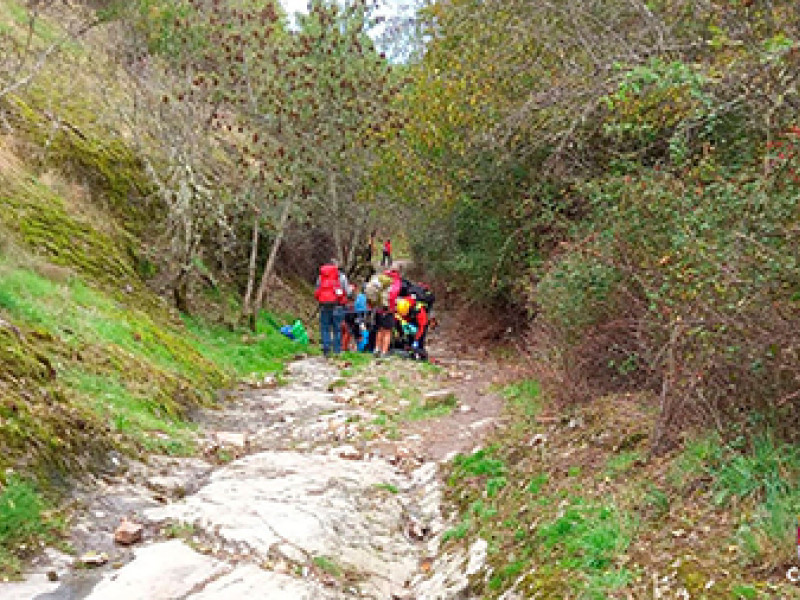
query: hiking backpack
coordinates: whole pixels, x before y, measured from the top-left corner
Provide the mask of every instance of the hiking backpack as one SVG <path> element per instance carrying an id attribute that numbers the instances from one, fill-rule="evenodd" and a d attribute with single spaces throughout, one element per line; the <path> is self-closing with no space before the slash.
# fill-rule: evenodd
<path id="1" fill-rule="evenodd" d="M 318 302 L 326 304 L 335 303 L 346 303 L 346 296 L 344 291 L 341 287 L 338 268 L 334 265 L 330 264 L 325 264 L 320 267 L 319 276 L 319 285 L 315 292 L 315 297 Z"/>
<path id="2" fill-rule="evenodd" d="M 425 304 L 428 310 L 432 310 L 435 299 L 435 294 L 427 284 L 421 283 L 416 283 L 403 278 L 400 295 L 406 297 L 413 297 L 419 302 Z"/>
<path id="3" fill-rule="evenodd" d="M 402 279 L 396 271 L 387 271 L 384 273 L 391 278 L 391 281 L 388 292 L 388 300 L 386 304 L 393 313 L 395 311 L 397 298 L 399 297 L 402 286 Z"/>
<path id="4" fill-rule="evenodd" d="M 365 287 L 365 295 L 374 308 L 381 304 L 381 297 L 383 289 L 383 285 L 380 279 L 379 275 L 373 275 L 367 283 Z"/>

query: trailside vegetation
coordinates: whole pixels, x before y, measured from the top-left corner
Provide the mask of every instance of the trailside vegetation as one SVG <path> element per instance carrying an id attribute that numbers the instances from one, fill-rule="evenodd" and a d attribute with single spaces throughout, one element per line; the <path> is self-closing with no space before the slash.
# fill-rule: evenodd
<path id="1" fill-rule="evenodd" d="M 505 389 L 509 414 L 505 428 L 484 448 L 454 460 L 448 471 L 448 501 L 458 517 L 444 537 L 446 551 L 468 550 L 479 538 L 487 542 L 487 566 L 470 576 L 470 593 L 483 598 L 544 597 L 594 598 L 641 597 L 752 598 L 795 597 L 797 588 L 785 581 L 786 568 L 796 560 L 798 402 L 800 398 L 798 234 L 800 125 L 797 120 L 800 55 L 800 14 L 793 2 L 659 0 L 655 1 L 602 0 L 547 2 L 427 1 L 419 13 L 426 52 L 408 66 L 411 80 L 401 99 L 409 122 L 400 136 L 387 145 L 373 174 L 376 188 L 409 204 L 409 236 L 416 260 L 499 322 L 509 309 L 526 314 L 527 334 L 517 348 L 541 382 L 542 393 L 529 381 Z"/>
<path id="2" fill-rule="evenodd" d="M 556 388 L 572 400 L 610 392 L 650 389 L 661 405 L 653 446 L 663 451 L 696 424 L 726 429 L 761 419 L 785 439 L 796 439 L 800 378 L 797 327 L 799 289 L 797 218 L 800 193 L 797 79 L 800 73 L 800 18 L 793 2 L 593 1 L 536 3 L 514 0 L 502 3 L 430 2 L 419 12 L 427 44 L 424 56 L 410 67 L 412 81 L 402 99 L 409 122 L 402 135 L 386 147 L 374 181 L 415 207 L 410 236 L 417 260 L 486 307 L 525 309 L 532 323 L 528 351 L 558 365 L 562 380 Z"/>

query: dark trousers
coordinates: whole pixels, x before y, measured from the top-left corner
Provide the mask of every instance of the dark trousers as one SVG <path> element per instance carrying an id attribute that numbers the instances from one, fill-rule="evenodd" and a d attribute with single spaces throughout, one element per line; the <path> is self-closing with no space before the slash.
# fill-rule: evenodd
<path id="1" fill-rule="evenodd" d="M 383 250 L 382 258 L 381 262 L 381 266 L 391 266 L 391 253 L 386 251 L 387 250 Z"/>
<path id="2" fill-rule="evenodd" d="M 427 335 L 428 329 L 427 324 L 424 329 L 422 334 L 418 340 L 418 349 L 413 353 L 415 354 L 414 358 L 421 360 L 427 360 L 428 354 L 425 348 L 425 343 Z M 414 341 L 412 337 L 412 342 Z"/>
<path id="3" fill-rule="evenodd" d="M 320 331 L 323 354 L 327 355 L 332 351 L 338 355 L 341 351 L 341 326 L 344 316 L 343 310 L 340 305 L 332 304 L 320 304 Z"/>

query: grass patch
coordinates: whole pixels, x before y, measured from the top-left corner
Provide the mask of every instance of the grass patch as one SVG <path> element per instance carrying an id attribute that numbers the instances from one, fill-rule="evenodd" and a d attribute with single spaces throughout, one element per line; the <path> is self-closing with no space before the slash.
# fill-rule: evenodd
<path id="1" fill-rule="evenodd" d="M 739 584 L 741 585 L 736 585 L 731 589 L 734 600 L 749 600 L 756 599 L 759 594 L 755 587 L 748 585 L 743 585 Z"/>
<path id="2" fill-rule="evenodd" d="M 541 388 L 539 383 L 535 380 L 525 379 L 505 386 L 500 390 L 501 394 L 510 406 L 516 413 L 520 413 L 531 420 L 541 411 Z"/>
<path id="3" fill-rule="evenodd" d="M 192 333 L 197 345 L 198 352 L 218 366 L 241 377 L 249 375 L 282 372 L 288 359 L 294 356 L 301 349 L 306 351 L 307 347 L 287 338 L 271 327 L 261 326 L 259 330 L 265 332 L 251 339 L 241 331 L 231 331 L 224 327 L 211 325 L 196 318 L 184 317 L 188 331 Z M 259 318 L 267 319 L 269 315 L 265 313 Z"/>
<path id="4" fill-rule="evenodd" d="M 769 434 L 762 434 L 749 441 L 743 438 L 736 439 L 726 444 L 715 434 L 689 442 L 674 462 L 668 480 L 678 489 L 687 489 L 701 481 L 710 480 L 711 499 L 717 508 L 736 508 L 739 515 L 732 542 L 742 551 L 747 563 L 777 567 L 796 552 L 796 523 L 800 508 L 800 449 L 794 445 L 776 442 Z"/>
<path id="5" fill-rule="evenodd" d="M 651 483 L 648 483 L 645 489 L 643 507 L 645 515 L 657 519 L 666 516 L 669 512 L 671 502 L 668 494 Z"/>
<path id="6" fill-rule="evenodd" d="M 179 323 L 171 323 L 165 314 L 163 322 L 158 322 L 148 313 L 122 304 L 98 289 L 90 287 L 77 277 L 73 277 L 66 283 L 53 282 L 29 268 L 15 266 L 0 258 L 0 304 L 15 322 L 43 330 L 69 346 L 78 349 L 91 345 L 103 348 L 113 347 L 118 351 L 159 368 L 191 379 L 205 387 L 221 382 L 224 371 L 196 350 L 208 347 L 199 336 L 188 335 Z"/>
<path id="7" fill-rule="evenodd" d="M 501 590 L 506 580 L 516 579 L 525 569 L 527 565 L 527 561 L 523 560 L 517 560 L 501 566 L 490 578 L 488 585 L 490 590 Z"/>
<path id="8" fill-rule="evenodd" d="M 298 350 L 298 345 L 270 327 L 263 327 L 264 333 L 252 339 L 241 331 L 232 331 L 222 326 L 208 324 L 197 318 L 184 317 L 184 323 L 159 323 L 149 314 L 123 305 L 99 290 L 86 285 L 81 279 L 73 278 L 65 285 L 48 280 L 30 269 L 15 267 L 0 259 L 0 305 L 16 320 L 46 330 L 63 341 L 76 347 L 88 343 L 104 346 L 114 346 L 134 356 L 180 375 L 195 379 L 214 379 L 221 382 L 223 372 L 241 377 L 254 373 L 261 374 L 281 371 L 286 362 Z M 265 314 L 261 318 L 266 320 L 270 316 Z"/>
<path id="9" fill-rule="evenodd" d="M 133 393 L 115 376 L 100 376 L 76 370 L 65 374 L 65 380 L 84 397 L 91 400 L 93 408 L 101 418 L 109 423 L 114 431 L 137 442 L 140 447 L 149 451 L 184 456 L 193 454 L 196 448 L 194 431 L 195 427 L 171 413 L 168 405 L 160 403 L 151 396 Z"/>
<path id="10" fill-rule="evenodd" d="M 624 451 L 617 454 L 613 455 L 607 459 L 604 471 L 605 475 L 612 478 L 616 478 L 630 471 L 636 464 L 644 459 L 643 453 L 636 451 Z"/>
<path id="11" fill-rule="evenodd" d="M 315 556 L 312 561 L 315 566 L 323 572 L 333 577 L 340 578 L 343 574 L 343 570 L 332 558 L 325 556 Z"/>
<path id="12" fill-rule="evenodd" d="M 615 559 L 626 551 L 636 526 L 632 518 L 614 507 L 595 504 L 579 498 L 573 498 L 556 519 L 541 526 L 536 533 L 550 559 L 563 568 L 583 574 L 582 581 L 576 580 L 573 586 L 577 591 L 582 590 L 591 597 L 606 597 L 602 595 L 626 585 L 633 575 L 630 571 L 615 567 Z"/>
<path id="13" fill-rule="evenodd" d="M 719 462 L 723 452 L 720 440 L 715 436 L 709 436 L 689 441 L 681 453 L 671 464 L 667 479 L 674 487 L 683 488 L 690 484 L 697 478 L 707 476 L 709 472 L 709 465 Z"/>
<path id="14" fill-rule="evenodd" d="M 490 478 L 500 477 L 506 474 L 507 468 L 504 461 L 495 457 L 497 446 L 491 446 L 487 448 L 479 450 L 470 455 L 458 455 L 452 460 L 453 469 L 450 476 L 449 481 L 451 485 L 460 479 L 477 476 L 486 476 Z"/>
<path id="15" fill-rule="evenodd" d="M 399 490 L 396 486 L 388 483 L 379 483 L 374 486 L 376 490 L 386 491 L 392 494 L 398 494 Z"/>
<path id="16" fill-rule="evenodd" d="M 787 556 L 795 554 L 797 517 L 800 512 L 800 450 L 795 445 L 776 442 L 770 435 L 760 435 L 741 450 L 728 446 L 718 462 L 711 462 L 709 470 L 714 479 L 714 502 L 722 506 L 738 506 L 746 502 L 753 506 L 753 510 L 742 512 L 734 536 L 737 544 L 743 551 L 748 563 L 777 567 L 784 563 Z"/>
<path id="17" fill-rule="evenodd" d="M 0 493 L 0 574 L 7 577 L 19 574 L 21 567 L 21 560 L 29 556 L 46 543 L 52 542 L 63 529 L 63 523 L 53 518 L 45 509 L 45 503 L 32 484 L 16 476 L 12 476 L 7 480 Z"/>
<path id="18" fill-rule="evenodd" d="M 539 474 L 533 477 L 528 484 L 526 490 L 531 494 L 539 494 L 547 483 L 549 479 L 548 475 L 543 473 L 544 474 Z"/>
<path id="19" fill-rule="evenodd" d="M 171 522 L 164 526 L 161 530 L 162 535 L 169 539 L 179 539 L 188 540 L 196 533 L 196 529 L 191 523 L 179 522 Z"/>
<path id="20" fill-rule="evenodd" d="M 354 375 L 369 365 L 373 364 L 374 360 L 372 354 L 363 352 L 347 351 L 337 357 L 337 362 L 350 363 L 350 364 L 347 368 L 350 370 L 352 375 Z"/>
<path id="21" fill-rule="evenodd" d="M 464 520 L 456 526 L 445 531 L 442 537 L 442 542 L 445 543 L 451 540 L 460 540 L 465 538 L 470 529 L 470 523 L 468 520 Z"/>
<path id="22" fill-rule="evenodd" d="M 427 362 L 420 362 L 419 365 L 419 371 L 423 374 L 428 377 L 432 377 L 440 375 L 444 372 L 444 368 L 441 366 L 433 363 Z"/>
<path id="23" fill-rule="evenodd" d="M 573 498 L 563 510 L 561 515 L 549 523 L 542 525 L 538 530 L 537 535 L 544 547 L 551 551 L 553 557 L 559 559 L 563 566 L 571 568 L 577 567 L 590 571 L 598 571 L 605 570 L 611 566 L 616 555 L 624 551 L 629 544 L 632 527 L 628 517 L 620 515 L 616 508 L 591 503 L 581 498 Z"/>
<path id="24" fill-rule="evenodd" d="M 417 398 L 410 400 L 410 404 L 405 409 L 399 416 L 400 419 L 406 421 L 416 421 L 443 417 L 451 414 L 457 404 L 457 400 L 454 396 L 446 401 L 431 405 L 429 405 Z"/>

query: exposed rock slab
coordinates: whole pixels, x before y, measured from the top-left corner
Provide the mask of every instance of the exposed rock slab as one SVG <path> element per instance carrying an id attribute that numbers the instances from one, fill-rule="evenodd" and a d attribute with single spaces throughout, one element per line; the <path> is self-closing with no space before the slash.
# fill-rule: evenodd
<path id="1" fill-rule="evenodd" d="M 214 473 L 206 486 L 178 503 L 146 511 L 146 518 L 155 521 L 174 520 L 188 522 L 235 547 L 245 546 L 262 558 L 283 558 L 295 563 L 307 563 L 320 556 L 334 557 L 338 565 L 365 575 L 368 581 L 361 591 L 384 598 L 405 584 L 405 578 L 414 570 L 416 551 L 411 542 L 392 533 L 403 530 L 404 510 L 400 500 L 378 492 L 379 483 L 401 487 L 405 483 L 390 465 L 383 461 L 355 461 L 328 455 L 287 452 L 263 452 L 236 461 Z"/>
<path id="2" fill-rule="evenodd" d="M 199 554 L 178 540 L 174 540 L 141 548 L 135 552 L 135 559 L 117 572 L 111 572 L 98 584 L 87 598 L 89 600 L 136 600 L 172 600 L 185 597 L 206 587 L 209 583 L 230 572 L 232 567 L 213 558 Z"/>
<path id="3" fill-rule="evenodd" d="M 0 597 L 4 600 L 29 600 L 43 594 L 47 594 L 56 590 L 61 585 L 57 582 L 51 582 L 44 573 L 31 574 L 25 581 L 19 582 L 0 583 Z"/>
<path id="4" fill-rule="evenodd" d="M 254 565 L 245 565 L 236 569 L 231 573 L 213 582 L 199 593 L 190 596 L 188 600 L 219 600 L 267 598 L 271 600 L 325 600 L 337 598 L 334 592 L 325 589 L 316 582 L 296 578 L 283 574 L 265 571 Z"/>
<path id="5" fill-rule="evenodd" d="M 130 561 L 117 571 L 107 566 L 78 572 L 83 578 L 64 579 L 60 588 L 45 597 L 55 600 L 155 599 L 216 600 L 240 598 L 267 598 L 271 600 L 334 600 L 377 599 L 451 600 L 462 597 L 468 582 L 465 571 L 482 556 L 479 551 L 436 559 L 445 524 L 440 511 L 442 495 L 436 464 L 416 459 L 423 439 L 418 434 L 394 441 L 385 461 L 359 437 L 359 424 L 372 420 L 371 410 L 382 405 L 380 400 L 337 385 L 335 394 L 327 391 L 338 372 L 330 363 L 316 358 L 292 364 L 290 386 L 271 389 L 247 389 L 221 409 L 197 415 L 210 442 L 220 444 L 219 431 L 237 434 L 227 445 L 251 454 L 221 467 L 199 459 L 153 458 L 109 484 L 98 482 L 102 498 L 79 524 L 91 533 L 92 549 L 108 551 L 115 566 Z M 123 515 L 145 525 L 147 539 L 164 533 L 156 524 L 175 521 L 193 524 L 192 540 L 205 555 L 176 540 L 133 549 L 101 545 L 112 541 L 108 534 Z M 23 600 L 37 595 L 7 595 L 0 585 L 0 597 Z M 59 584 L 39 582 L 38 590 L 46 593 Z M 422 558 L 427 567 L 419 574 Z"/>

